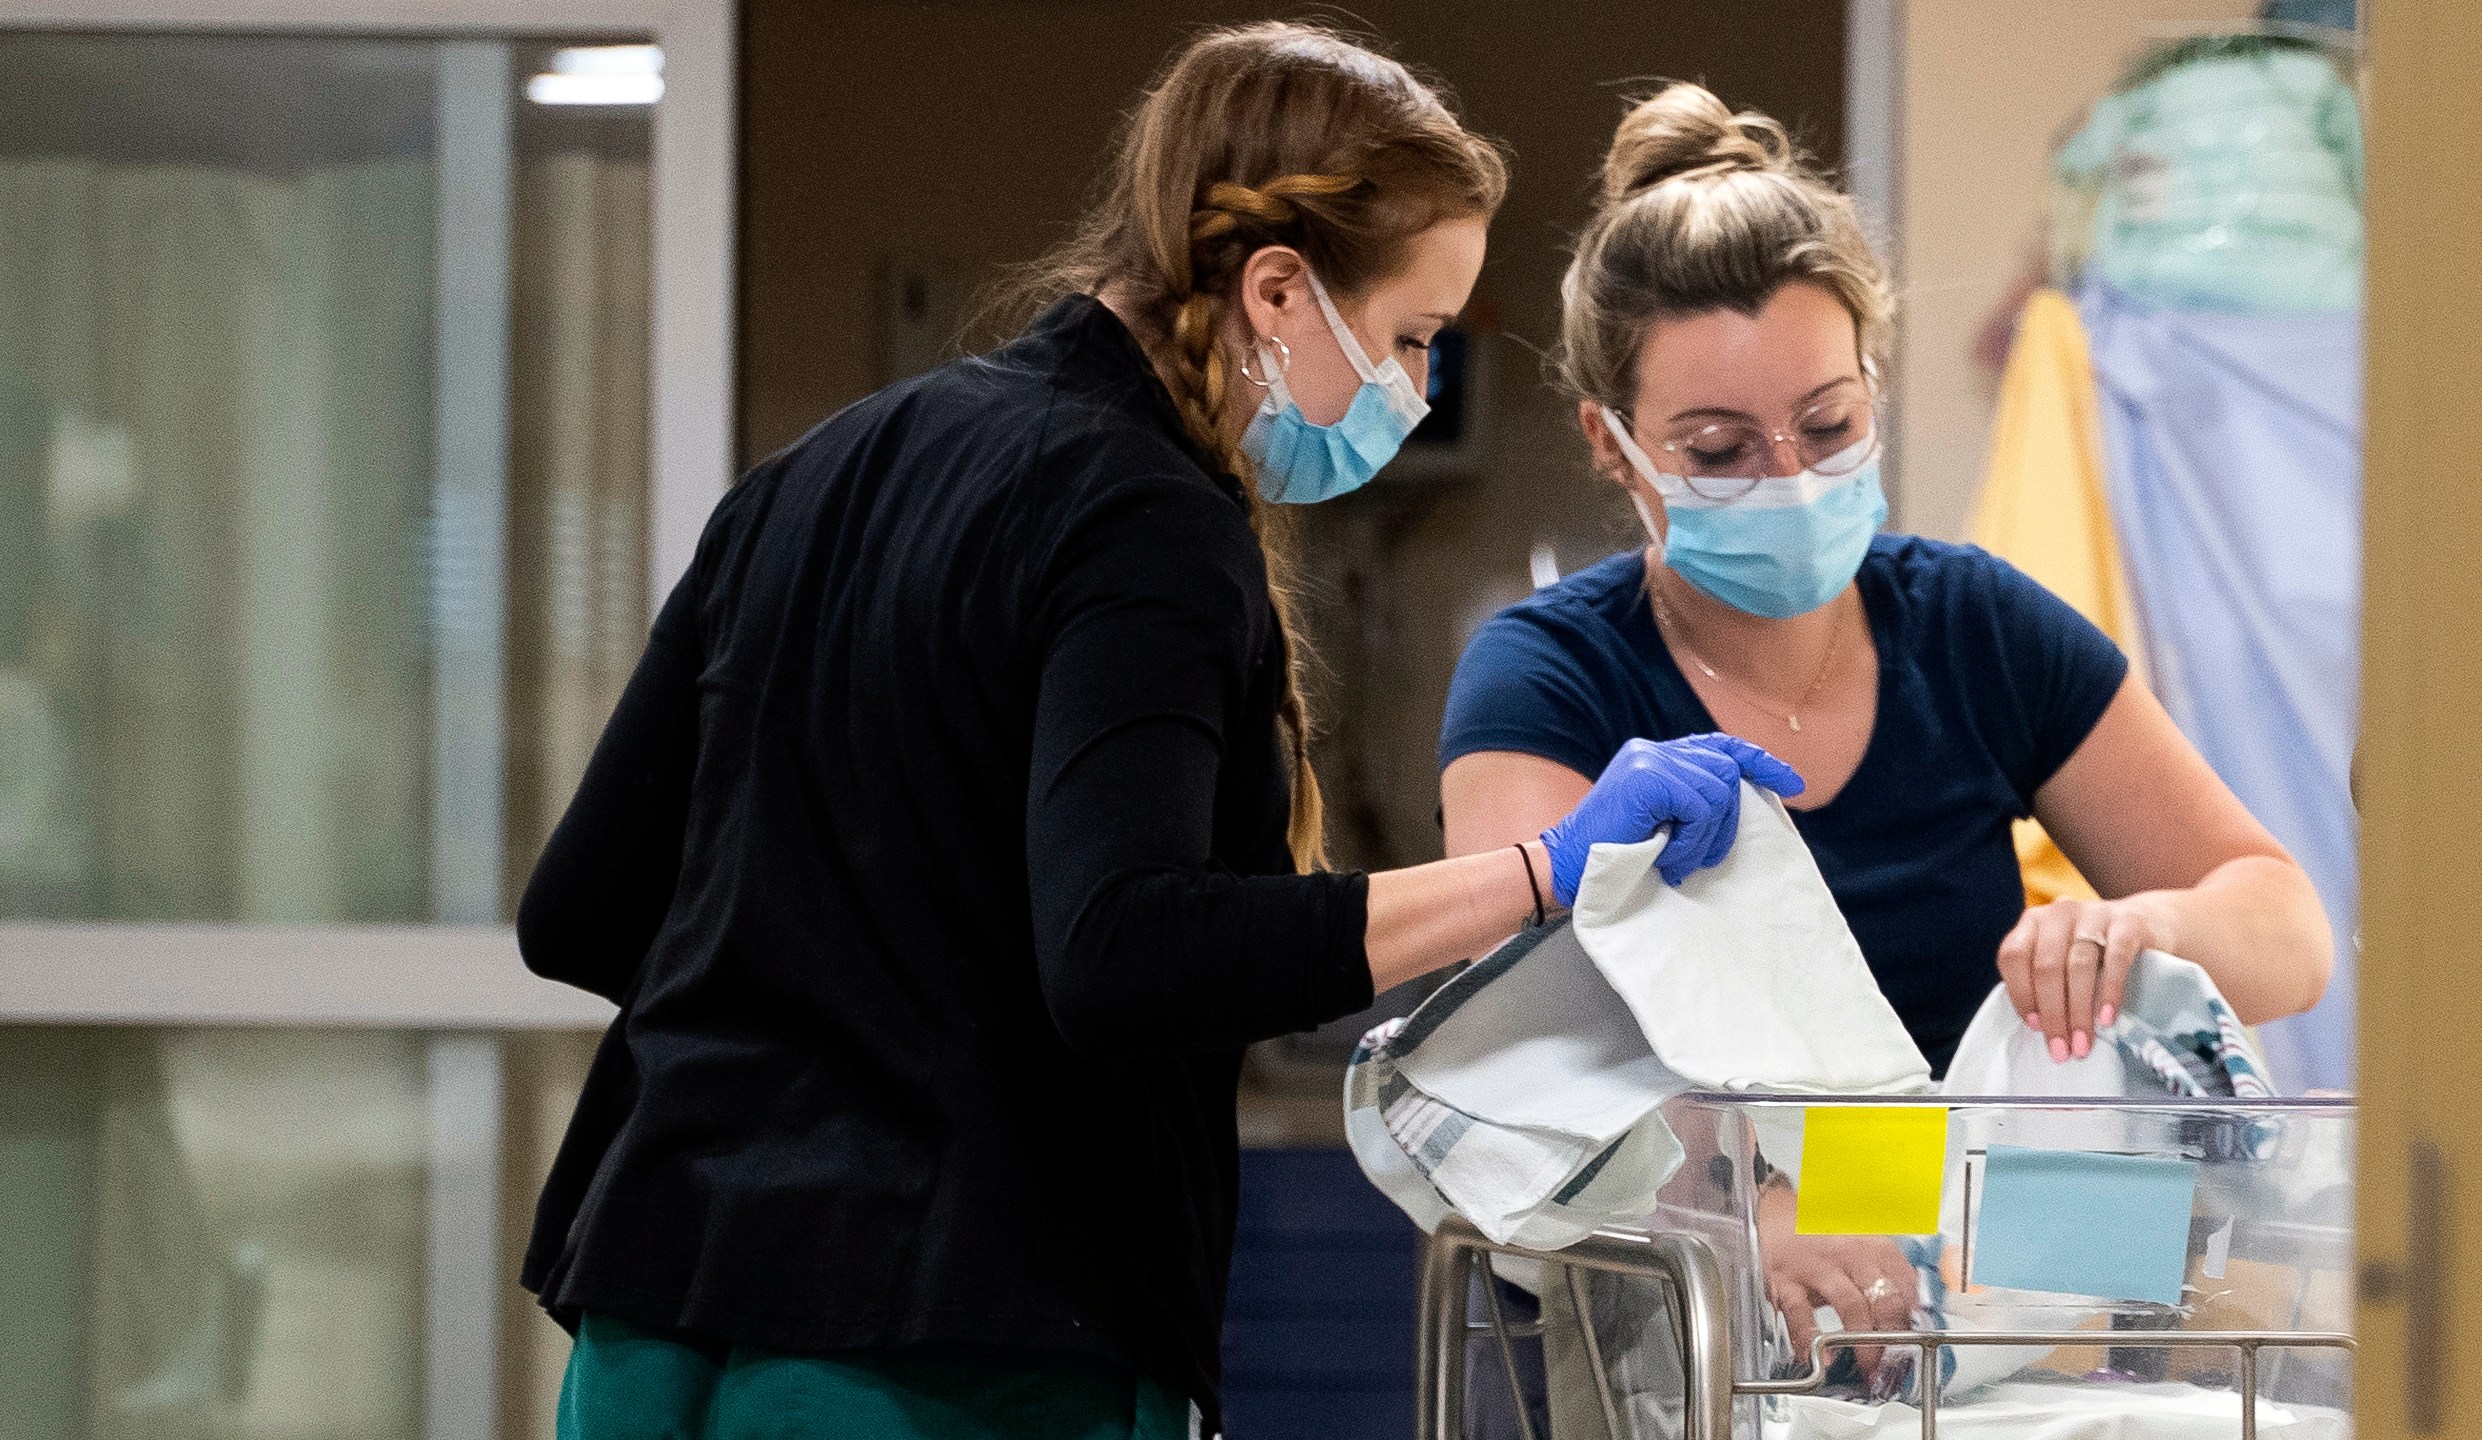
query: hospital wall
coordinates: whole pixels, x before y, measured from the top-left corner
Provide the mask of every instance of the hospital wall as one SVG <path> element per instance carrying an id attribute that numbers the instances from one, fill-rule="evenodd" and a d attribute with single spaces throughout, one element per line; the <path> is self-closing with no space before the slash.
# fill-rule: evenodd
<path id="1" fill-rule="evenodd" d="M 1894 245 L 1900 295 L 1897 373 L 1900 450 L 1893 468 L 1892 504 L 1896 528 L 1948 539 L 1963 538 L 1986 459 L 1997 373 L 1976 350 L 1987 326 L 2011 312 L 2010 298 L 2040 262 L 2052 150 L 2149 40 L 2245 19 L 2257 8 L 2250 0 L 2079 0 L 2075 3 L 1993 4 L 1986 0 L 1905 0 L 1903 7 L 1900 151 Z"/>

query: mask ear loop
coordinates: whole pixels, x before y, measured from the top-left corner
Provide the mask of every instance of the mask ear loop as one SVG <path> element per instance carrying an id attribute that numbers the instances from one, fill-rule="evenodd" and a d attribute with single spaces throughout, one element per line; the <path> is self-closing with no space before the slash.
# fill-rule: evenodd
<path id="1" fill-rule="evenodd" d="M 1602 419 L 1626 458 L 1644 481 L 1660 493 L 1662 476 L 1650 458 L 1640 446 L 1616 411 L 1607 406 L 1597 406 Z"/>
<path id="2" fill-rule="evenodd" d="M 1599 413 L 1627 460 L 1645 484 L 1660 491 L 1654 466 L 1615 411 L 1608 406 L 1598 406 Z M 1636 511 L 1660 564 L 1667 551 L 1666 532 L 1658 527 L 1651 507 L 1639 489 L 1624 485 L 1623 489 Z"/>
<path id="3" fill-rule="evenodd" d="M 1343 320 L 1315 272 L 1305 265 L 1304 274 L 1341 351 L 1364 384 L 1379 386 L 1387 397 L 1387 405 L 1403 420 L 1408 430 L 1420 423 L 1431 412 L 1428 399 L 1416 389 L 1400 364 L 1390 355 L 1387 372 L 1373 365 L 1354 332 Z"/>
<path id="4" fill-rule="evenodd" d="M 1333 335 L 1358 377 L 1366 383 L 1381 383 L 1379 374 L 1351 328 L 1346 325 L 1315 272 L 1305 265 L 1303 273 Z"/>

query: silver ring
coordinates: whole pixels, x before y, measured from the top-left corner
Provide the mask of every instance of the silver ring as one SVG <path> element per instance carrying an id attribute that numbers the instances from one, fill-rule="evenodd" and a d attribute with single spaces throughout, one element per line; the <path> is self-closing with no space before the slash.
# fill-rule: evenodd
<path id="1" fill-rule="evenodd" d="M 1240 372 L 1245 381 L 1259 389 L 1272 389 L 1272 381 L 1251 374 L 1249 364 L 1252 354 L 1260 354 L 1263 371 L 1264 358 L 1254 345 L 1250 351 L 1244 353 L 1240 366 Z M 1270 335 L 1266 340 L 1278 350 L 1277 374 L 1289 373 L 1290 357 L 1289 345 L 1279 336 Z"/>
<path id="2" fill-rule="evenodd" d="M 1875 1302 L 1886 1298 L 1894 1293 L 1894 1287 L 1886 1277 L 1882 1276 L 1873 1280 L 1863 1291 L 1865 1299 Z"/>
<path id="3" fill-rule="evenodd" d="M 2082 932 L 2075 935 L 2072 944 L 2084 943 L 2093 945 L 2100 949 L 2108 949 L 2108 940 L 2104 937 Z"/>

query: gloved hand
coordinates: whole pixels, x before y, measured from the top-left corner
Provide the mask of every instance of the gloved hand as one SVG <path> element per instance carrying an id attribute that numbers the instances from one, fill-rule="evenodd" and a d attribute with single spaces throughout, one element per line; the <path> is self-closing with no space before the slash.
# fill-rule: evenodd
<path id="1" fill-rule="evenodd" d="M 1590 792 L 1567 817 L 1541 835 L 1549 855 L 1553 890 L 1561 906 L 1573 906 L 1591 847 L 1599 843 L 1638 843 L 1651 837 L 1659 826 L 1670 822 L 1675 828 L 1655 867 L 1666 882 L 1677 886 L 1693 871 L 1720 863 L 1737 837 L 1741 781 L 1745 778 L 1786 797 L 1799 796 L 1806 784 L 1790 767 L 1761 748 L 1732 735 L 1713 733 L 1660 742 L 1631 738 L 1612 759 Z"/>

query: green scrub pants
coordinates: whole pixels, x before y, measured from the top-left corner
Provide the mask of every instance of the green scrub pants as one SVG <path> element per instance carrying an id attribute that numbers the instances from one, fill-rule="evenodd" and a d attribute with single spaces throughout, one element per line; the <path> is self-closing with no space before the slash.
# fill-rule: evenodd
<path id="1" fill-rule="evenodd" d="M 823 1355 L 793 1355 L 734 1345 L 728 1349 L 695 1346 L 611 1317 L 584 1314 L 564 1378 L 557 1422 L 557 1440 L 915 1440 L 1191 1440 L 1190 1405 L 1165 1387 L 1100 1359 L 963 1345 L 928 1345 Z"/>

